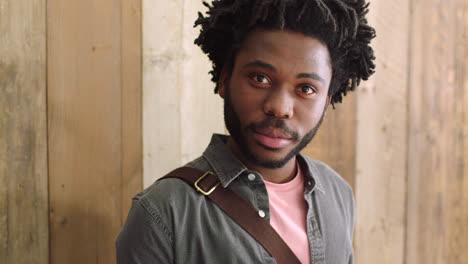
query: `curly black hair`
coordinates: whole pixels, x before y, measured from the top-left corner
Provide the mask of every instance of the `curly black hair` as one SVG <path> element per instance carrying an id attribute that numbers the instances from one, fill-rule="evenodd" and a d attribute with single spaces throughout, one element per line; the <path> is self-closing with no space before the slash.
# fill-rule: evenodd
<path id="1" fill-rule="evenodd" d="M 328 47 L 332 63 L 332 78 L 329 90 L 332 105 L 342 102 L 342 98 L 350 91 L 354 90 L 361 80 L 367 80 L 374 72 L 375 66 L 374 62 L 375 58 L 370 42 L 375 36 L 375 29 L 368 25 L 366 17 L 369 4 L 362 0 L 213 0 L 211 4 L 203 2 L 208 9 L 205 17 L 201 12 L 194 26 L 201 26 L 201 31 L 195 42 L 207 54 L 213 65 L 212 76 L 212 81 L 216 83 L 215 94 L 219 88 L 219 81 L 222 69 L 226 66 L 231 70 L 234 64 L 235 56 L 241 45 L 251 31 L 257 28 L 262 28 L 268 30 L 288 30 L 316 38 Z"/>

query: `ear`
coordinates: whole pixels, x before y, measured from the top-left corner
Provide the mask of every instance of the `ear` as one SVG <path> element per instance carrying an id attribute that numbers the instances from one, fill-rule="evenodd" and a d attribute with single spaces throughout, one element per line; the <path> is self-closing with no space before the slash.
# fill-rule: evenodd
<path id="1" fill-rule="evenodd" d="M 230 78 L 229 73 L 226 66 L 224 66 L 221 72 L 221 74 L 218 83 L 219 87 L 218 88 L 218 92 L 220 96 L 224 99 L 228 83 Z"/>

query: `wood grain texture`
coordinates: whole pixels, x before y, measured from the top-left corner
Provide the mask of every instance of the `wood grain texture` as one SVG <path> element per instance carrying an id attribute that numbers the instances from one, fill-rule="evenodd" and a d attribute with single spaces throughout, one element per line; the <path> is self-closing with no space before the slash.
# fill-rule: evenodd
<path id="1" fill-rule="evenodd" d="M 198 28 L 194 29 L 193 25 L 199 11 L 204 11 L 202 1 L 184 0 L 169 1 L 157 0 L 143 0 L 143 120 L 144 186 L 146 187 L 173 169 L 201 155 L 209 142 L 213 132 L 224 132 L 222 100 L 213 93 L 214 85 L 210 80 L 209 72 L 212 66 L 207 58 L 193 42 L 199 32 Z"/>
<path id="2" fill-rule="evenodd" d="M 468 229 L 466 225 L 468 217 L 468 44 L 468 0 L 463 1 L 463 12 L 462 19 L 463 23 L 462 36 L 461 41 L 459 38 L 458 46 L 461 53 L 460 56 L 462 65 L 459 65 L 459 71 L 461 75 L 459 79 L 462 80 L 463 94 L 463 111 L 462 109 L 463 116 L 462 120 L 463 138 L 462 152 L 463 154 L 463 172 L 462 177 L 463 181 L 461 184 L 464 191 L 462 197 L 461 197 L 463 205 L 461 209 L 463 216 L 460 222 L 457 223 L 463 227 L 460 246 L 461 245 L 463 249 L 464 255 L 461 262 L 468 262 L 468 251 L 465 249 L 468 248 Z"/>
<path id="3" fill-rule="evenodd" d="M 23 264 L 34 263 L 45 264 L 49 262 L 48 249 L 48 234 L 47 145 L 46 84 L 46 46 L 45 1 L 40 0 L 30 1 L 6 0 L 0 2 L 0 185 L 0 263 L 8 263 Z"/>
<path id="4" fill-rule="evenodd" d="M 181 86 L 180 65 L 183 59 L 181 52 L 182 39 L 183 33 L 182 29 L 183 15 L 184 0 L 167 1 L 161 0 L 142 0 L 143 10 L 143 41 L 142 45 L 143 49 L 143 146 L 144 187 L 147 187 L 157 179 L 177 166 L 181 166 L 181 131 L 180 100 Z"/>
<path id="5" fill-rule="evenodd" d="M 336 104 L 334 110 L 330 105 L 322 125 L 313 141 L 303 150 L 304 154 L 314 159 L 322 161 L 339 173 L 353 188 L 355 187 L 356 157 L 356 132 L 357 128 L 356 115 L 356 95 L 350 92 L 343 100 L 343 104 Z"/>
<path id="6" fill-rule="evenodd" d="M 115 253 L 114 242 L 128 210 L 129 200 L 141 186 L 141 141 L 139 47 L 139 29 L 140 9 L 137 1 L 94 1 L 90 0 L 78 1 L 49 0 L 47 4 L 48 44 L 48 86 L 49 167 L 51 250 L 51 263 L 115 263 Z"/>
<path id="7" fill-rule="evenodd" d="M 375 1 L 370 1 L 369 23 L 375 27 L 377 32 L 377 37 L 373 43 L 377 58 L 377 68 L 376 74 L 359 88 L 357 108 L 357 120 L 358 124 L 357 133 L 356 183 L 355 191 L 357 211 L 356 233 L 355 237 L 356 263 L 403 263 L 405 250 L 406 178 L 407 154 L 407 126 L 408 80 L 409 2 L 404 0 L 390 1 Z"/>
<path id="8" fill-rule="evenodd" d="M 463 112 L 462 122 L 463 140 L 462 150 L 463 158 L 463 172 L 462 177 L 463 181 L 460 183 L 463 187 L 463 194 L 460 198 L 463 202 L 461 209 L 463 217 L 462 217 L 461 221 L 457 222 L 463 228 L 461 236 L 461 241 L 460 245 L 463 249 L 464 255 L 461 262 L 468 263 L 468 251 L 465 249 L 468 248 L 468 229 L 466 224 L 468 221 L 468 44 L 468 0 L 463 1 L 462 28 L 462 38 L 458 42 L 459 51 L 460 51 L 459 57 L 461 64 L 458 70 L 461 76 L 459 76 L 459 80 L 462 80 L 463 94 L 463 107 L 462 114 Z"/>
<path id="9" fill-rule="evenodd" d="M 409 127 L 408 205 L 407 255 L 406 263 L 449 263 L 468 263 L 468 225 L 468 200 L 466 194 L 468 190 L 466 164 L 466 126 L 467 100 L 466 71 L 467 63 L 466 56 L 468 39 L 466 34 L 467 0 L 435 1 L 414 1 L 412 22 L 410 102 L 409 115 L 411 121 Z"/>
<path id="10" fill-rule="evenodd" d="M 122 225 L 126 218 L 131 204 L 131 199 L 136 193 L 142 189 L 143 176 L 142 145 L 142 54 L 141 50 L 142 39 L 141 20 L 142 18 L 141 1 L 127 0 L 121 0 L 121 53 L 122 59 L 121 63 L 122 107 L 122 175 L 121 188 L 122 192 L 121 213 Z"/>

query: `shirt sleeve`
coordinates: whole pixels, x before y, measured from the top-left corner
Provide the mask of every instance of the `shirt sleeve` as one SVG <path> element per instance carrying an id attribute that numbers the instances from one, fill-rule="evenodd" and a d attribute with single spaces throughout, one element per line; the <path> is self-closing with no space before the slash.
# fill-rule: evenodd
<path id="1" fill-rule="evenodd" d="M 138 199 L 134 199 L 128 216 L 124 226 L 116 240 L 116 252 L 117 264 L 138 264 L 157 263 L 166 264 L 173 263 L 173 259 L 172 240 L 170 235 L 162 222 L 160 217 L 153 212 L 150 214 L 146 208 L 141 203 Z"/>

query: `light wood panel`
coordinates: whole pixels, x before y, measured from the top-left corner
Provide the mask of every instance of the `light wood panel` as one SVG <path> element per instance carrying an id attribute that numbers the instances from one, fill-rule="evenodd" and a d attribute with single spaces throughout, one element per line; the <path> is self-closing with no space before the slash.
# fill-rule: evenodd
<path id="1" fill-rule="evenodd" d="M 431 0 L 422 2 L 414 0 L 412 8 L 413 12 L 411 32 L 411 81 L 409 114 L 411 122 L 409 128 L 408 206 L 407 263 L 454 263 L 468 263 L 468 255 L 466 250 L 468 246 L 468 200 L 466 194 L 468 190 L 466 164 L 466 126 L 467 100 L 466 77 L 467 61 L 466 57 L 468 38 L 466 33 L 467 1 L 460 0 L 440 1 Z"/>
<path id="2" fill-rule="evenodd" d="M 182 33 L 183 9 L 184 0 L 169 1 L 157 0 L 142 0 L 143 12 L 143 89 L 143 127 L 144 187 L 148 186 L 156 179 L 162 176 L 181 163 L 181 149 L 180 106 L 179 102 L 180 94 L 180 81 L 179 65 L 182 59 L 180 54 Z M 180 15 L 168 15 L 176 13 Z"/>
<path id="3" fill-rule="evenodd" d="M 0 5 L 0 185 L 0 263 L 28 264 L 32 263 L 47 264 L 49 259 L 48 253 L 47 178 L 47 131 L 46 108 L 46 69 L 45 8 L 46 2 L 42 0 L 27 1 L 23 0 L 1 0 Z"/>
<path id="4" fill-rule="evenodd" d="M 138 1 L 123 0 L 119 1 L 94 1 L 90 0 L 78 1 L 68 1 L 50 0 L 47 6 L 48 10 L 48 75 L 49 163 L 51 263 L 115 263 L 114 241 L 127 212 L 130 199 L 141 187 L 141 162 L 140 73 L 139 69 L 140 61 L 140 5 Z"/>
<path id="5" fill-rule="evenodd" d="M 356 184 L 355 190 L 357 213 L 356 233 L 355 237 L 356 263 L 403 263 L 405 256 L 406 177 L 407 153 L 408 66 L 409 38 L 409 1 L 404 0 L 388 1 L 379 1 L 373 0 L 370 7 L 369 23 L 375 27 L 377 32 L 377 37 L 373 43 L 377 58 L 377 71 L 371 80 L 361 85 L 358 92 L 357 117 Z"/>
<path id="6" fill-rule="evenodd" d="M 143 104 L 144 186 L 147 186 L 173 169 L 201 155 L 209 141 L 213 132 L 224 132 L 222 100 L 213 93 L 214 85 L 210 80 L 208 73 L 211 69 L 211 65 L 207 58 L 193 42 L 200 29 L 192 27 L 197 17 L 197 12 L 204 10 L 202 1 L 184 0 L 167 1 L 159 0 L 143 0 Z"/>

